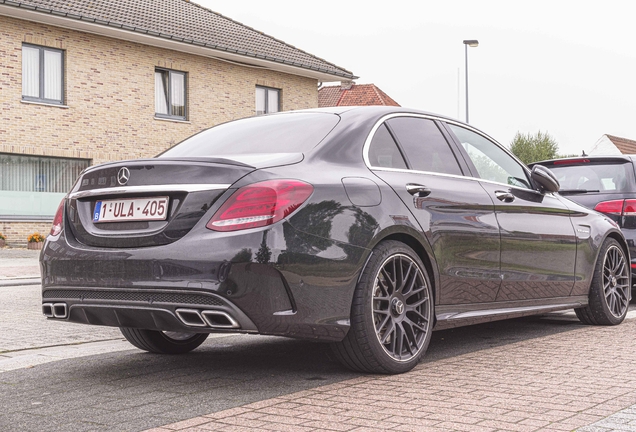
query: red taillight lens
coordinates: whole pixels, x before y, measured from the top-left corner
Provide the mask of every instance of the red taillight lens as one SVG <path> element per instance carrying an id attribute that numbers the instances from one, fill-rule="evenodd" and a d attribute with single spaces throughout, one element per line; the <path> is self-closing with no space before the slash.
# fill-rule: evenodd
<path id="1" fill-rule="evenodd" d="M 65 199 L 63 199 L 57 209 L 50 232 L 50 235 L 54 236 L 59 234 L 62 230 L 63 223 L 63 219 L 64 205 Z"/>
<path id="2" fill-rule="evenodd" d="M 238 189 L 221 207 L 207 224 L 206 228 L 217 231 L 232 231 L 265 226 L 273 224 L 290 215 L 307 200 L 313 191 L 313 187 L 309 184 L 298 180 L 270 180 L 249 185 Z"/>
<path id="3" fill-rule="evenodd" d="M 595 206 L 594 210 L 602 213 L 620 216 L 636 216 L 636 200 L 630 199 L 624 200 L 617 200 L 600 202 Z"/>
<path id="4" fill-rule="evenodd" d="M 623 206 L 623 215 L 626 216 L 636 216 L 636 200 L 630 199 L 626 199 Z"/>

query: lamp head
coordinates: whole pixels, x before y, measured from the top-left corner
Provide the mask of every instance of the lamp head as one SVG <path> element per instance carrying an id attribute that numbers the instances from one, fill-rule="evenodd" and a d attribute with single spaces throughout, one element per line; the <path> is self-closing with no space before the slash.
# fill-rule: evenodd
<path id="1" fill-rule="evenodd" d="M 477 47 L 479 44 L 478 40 L 464 40 L 463 43 L 471 47 Z"/>

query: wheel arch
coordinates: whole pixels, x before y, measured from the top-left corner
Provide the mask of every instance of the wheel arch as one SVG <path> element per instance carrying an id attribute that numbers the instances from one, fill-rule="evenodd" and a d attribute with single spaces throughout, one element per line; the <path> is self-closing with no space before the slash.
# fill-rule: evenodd
<path id="1" fill-rule="evenodd" d="M 391 240 L 398 241 L 408 246 L 415 251 L 415 252 L 422 261 L 430 277 L 430 282 L 432 286 L 433 295 L 436 304 L 439 297 L 439 273 L 436 260 L 432 251 L 425 238 L 418 234 L 402 230 L 388 229 L 375 237 L 373 242 L 369 245 L 369 249 L 373 250 L 380 242 Z M 360 272 L 362 274 L 367 265 L 371 254 L 370 254 Z"/>
<path id="2" fill-rule="evenodd" d="M 614 231 L 610 231 L 612 232 L 609 232 L 606 238 L 612 238 L 616 240 L 621 246 L 627 258 L 627 262 L 630 263 L 631 259 L 628 245 L 624 237 L 621 233 Z M 597 261 L 599 257 L 597 255 Z M 630 273 L 631 271 L 631 265 L 630 267 Z"/>

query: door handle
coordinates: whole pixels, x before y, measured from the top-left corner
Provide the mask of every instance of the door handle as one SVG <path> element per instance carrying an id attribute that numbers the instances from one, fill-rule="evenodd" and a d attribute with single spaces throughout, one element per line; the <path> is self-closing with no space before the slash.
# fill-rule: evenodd
<path id="1" fill-rule="evenodd" d="M 431 192 L 431 190 L 425 186 L 423 185 L 410 183 L 406 185 L 406 189 L 408 193 L 416 197 L 424 197 L 428 196 Z"/>
<path id="2" fill-rule="evenodd" d="M 512 202 L 515 200 L 515 196 L 512 193 L 504 191 L 495 191 L 495 194 L 497 198 L 501 201 L 508 202 Z"/>

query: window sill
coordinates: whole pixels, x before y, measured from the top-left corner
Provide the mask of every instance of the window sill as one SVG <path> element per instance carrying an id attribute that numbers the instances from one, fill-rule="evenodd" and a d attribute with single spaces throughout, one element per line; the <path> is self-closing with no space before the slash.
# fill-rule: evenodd
<path id="1" fill-rule="evenodd" d="M 55 104 L 51 103 L 41 102 L 31 101 L 25 100 L 21 100 L 21 103 L 26 104 L 37 105 L 55 107 L 65 109 L 69 109 L 70 107 L 66 105 Z"/>
<path id="2" fill-rule="evenodd" d="M 174 118 L 169 118 L 159 117 L 155 116 L 154 118 L 155 120 L 172 122 L 179 123 L 191 124 L 191 122 L 187 120 L 180 119 Z"/>

